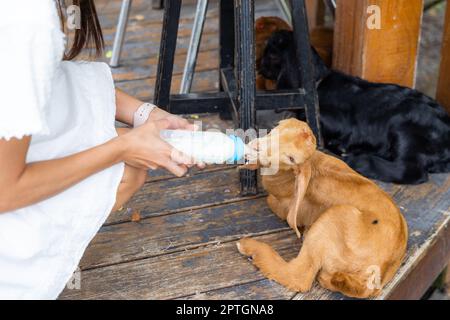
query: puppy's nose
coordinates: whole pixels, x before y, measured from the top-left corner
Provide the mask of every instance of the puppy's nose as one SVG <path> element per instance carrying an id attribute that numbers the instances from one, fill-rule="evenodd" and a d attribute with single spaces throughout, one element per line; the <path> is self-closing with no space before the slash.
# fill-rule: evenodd
<path id="1" fill-rule="evenodd" d="M 248 147 L 249 146 L 245 146 L 244 149 L 244 156 L 246 160 L 251 162 L 259 160 L 258 159 L 258 152 L 253 149 Z"/>

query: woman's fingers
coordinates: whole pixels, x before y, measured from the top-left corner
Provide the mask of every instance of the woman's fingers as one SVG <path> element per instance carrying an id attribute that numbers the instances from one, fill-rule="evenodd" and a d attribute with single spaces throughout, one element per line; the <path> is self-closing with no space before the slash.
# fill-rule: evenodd
<path id="1" fill-rule="evenodd" d="M 187 173 L 188 169 L 185 165 L 180 165 L 176 163 L 173 161 L 170 160 L 160 165 L 170 172 L 178 177 L 182 177 L 183 176 Z"/>
<path id="2" fill-rule="evenodd" d="M 186 166 L 191 166 L 195 165 L 195 159 L 175 149 L 172 149 L 171 154 L 171 160 L 179 164 L 188 165 Z"/>
<path id="3" fill-rule="evenodd" d="M 154 170 L 160 167 L 164 168 L 173 174 L 180 177 L 186 174 L 188 169 L 187 166 L 192 166 L 196 164 L 194 159 L 173 148 L 166 142 L 160 138 L 160 130 L 177 129 L 193 130 L 194 126 L 190 124 L 187 120 L 176 116 L 169 116 L 165 118 L 146 122 L 145 124 L 130 131 L 127 142 L 131 147 L 129 152 L 130 158 L 125 162 L 135 166 L 139 165 Z"/>
<path id="4" fill-rule="evenodd" d="M 201 162 L 197 164 L 197 167 L 200 169 L 204 169 L 206 166 L 206 164 L 202 162 Z"/>
<path id="5" fill-rule="evenodd" d="M 148 167 L 148 169 L 155 170 L 156 170 L 160 167 L 155 163 L 153 162 L 149 162 Z"/>

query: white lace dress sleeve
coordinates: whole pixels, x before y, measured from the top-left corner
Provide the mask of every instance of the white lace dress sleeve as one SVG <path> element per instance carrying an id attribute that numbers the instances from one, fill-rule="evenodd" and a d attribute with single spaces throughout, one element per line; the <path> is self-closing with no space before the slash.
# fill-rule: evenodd
<path id="1" fill-rule="evenodd" d="M 46 106 L 49 100 L 53 78 L 63 56 L 65 43 L 64 35 L 59 29 L 59 25 L 51 25 L 48 20 L 37 21 L 32 17 L 27 17 L 26 10 L 17 14 L 17 4 L 13 6 L 16 1 L 9 1 L 1 4 L 7 8 L 2 8 L 0 16 L 0 38 L 3 44 L 0 53 L 0 69 L 2 73 L 0 80 L 0 139 L 21 138 L 25 135 L 42 134 L 47 134 L 49 129 L 45 119 Z M 18 14 L 25 15 L 24 19 L 20 19 L 21 24 L 8 22 L 9 17 Z M 43 10 L 46 2 L 34 1 L 43 4 L 35 10 Z M 22 4 L 27 5 L 28 0 Z"/>

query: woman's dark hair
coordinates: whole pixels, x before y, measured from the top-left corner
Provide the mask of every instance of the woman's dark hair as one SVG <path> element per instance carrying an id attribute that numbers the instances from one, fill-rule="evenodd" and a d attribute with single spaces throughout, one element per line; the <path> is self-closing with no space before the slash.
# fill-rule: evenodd
<path id="1" fill-rule="evenodd" d="M 78 56 L 82 50 L 86 48 L 90 50 L 95 49 L 95 54 L 98 56 L 102 54 L 104 46 L 104 41 L 103 36 L 95 5 L 94 0 L 72 0 L 72 5 L 78 6 L 80 9 L 81 21 L 80 28 L 75 30 L 71 43 L 71 47 L 66 52 L 64 58 L 66 60 L 71 60 Z M 65 32 L 65 16 L 63 11 L 65 7 L 64 0 L 57 0 L 58 6 L 63 32 Z"/>

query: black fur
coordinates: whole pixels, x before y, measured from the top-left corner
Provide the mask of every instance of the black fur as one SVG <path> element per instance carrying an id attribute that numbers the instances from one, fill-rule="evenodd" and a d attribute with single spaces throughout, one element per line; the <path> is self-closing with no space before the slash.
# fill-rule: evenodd
<path id="1" fill-rule="evenodd" d="M 415 90 L 397 85 L 373 83 L 329 69 L 325 65 L 317 53 L 312 48 L 316 80 L 321 81 L 318 86 L 321 122 L 325 145 L 328 150 L 339 156 L 354 169 L 367 177 L 383 181 L 407 184 L 418 184 L 428 180 L 428 173 L 450 172 L 450 118 L 446 111 L 433 99 Z M 292 32 L 280 31 L 273 34 L 269 40 L 263 56 L 259 72 L 268 79 L 277 80 L 278 89 L 291 89 L 300 87 L 297 62 Z"/>

